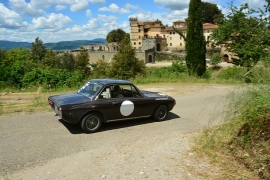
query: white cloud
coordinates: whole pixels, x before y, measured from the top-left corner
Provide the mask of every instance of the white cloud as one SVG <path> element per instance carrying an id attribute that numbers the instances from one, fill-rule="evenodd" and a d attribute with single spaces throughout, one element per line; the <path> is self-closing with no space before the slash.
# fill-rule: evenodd
<path id="1" fill-rule="evenodd" d="M 87 24 L 86 24 L 81 27 L 85 30 L 91 30 L 100 28 L 99 20 L 97 19 L 92 19 L 88 21 Z"/>
<path id="2" fill-rule="evenodd" d="M 266 5 L 266 1 L 264 0 L 241 0 L 241 4 L 248 3 L 250 8 L 256 9 L 260 8 L 264 10 L 265 10 L 264 5 Z"/>
<path id="3" fill-rule="evenodd" d="M 153 13 L 149 11 L 148 12 L 142 11 L 140 11 L 132 15 L 130 15 L 128 16 L 128 20 L 129 18 L 133 18 L 135 17 L 139 20 L 137 21 L 141 21 L 144 22 L 142 21 L 152 20 L 153 18 L 154 17 L 157 18 L 154 16 L 153 15 Z"/>
<path id="4" fill-rule="evenodd" d="M 71 5 L 75 3 L 75 1 L 73 0 L 31 0 L 29 4 L 30 4 L 34 7 L 38 9 L 46 9 L 53 5 Z"/>
<path id="5" fill-rule="evenodd" d="M 90 0 L 88 1 L 94 4 L 102 4 L 106 3 L 106 0 Z"/>
<path id="6" fill-rule="evenodd" d="M 89 17 L 87 18 L 92 17 L 92 14 L 91 10 L 87 9 L 89 10 L 86 10 L 86 17 Z"/>
<path id="7" fill-rule="evenodd" d="M 166 9 L 167 8 L 174 10 L 181 10 L 187 8 L 189 5 L 189 1 L 185 0 L 184 1 L 176 0 L 155 0 L 153 1 L 157 4 L 163 5 Z"/>
<path id="8" fill-rule="evenodd" d="M 120 8 L 115 4 L 114 3 L 112 4 L 108 7 L 103 7 L 99 9 L 99 11 L 110 12 L 123 14 L 127 14 L 131 12 L 130 11 L 129 9 L 121 8 Z"/>
<path id="9" fill-rule="evenodd" d="M 42 29 L 52 31 L 56 31 L 65 28 L 70 24 L 72 23 L 72 21 L 69 17 L 65 16 L 62 14 L 55 14 L 53 13 L 46 17 L 33 18 L 32 23 L 33 23 L 33 27 L 37 29 Z"/>
<path id="10" fill-rule="evenodd" d="M 97 20 L 98 19 L 100 21 L 106 22 L 110 22 L 115 21 L 119 18 L 115 16 L 100 15 L 99 13 Z"/>
<path id="11" fill-rule="evenodd" d="M 45 14 L 46 13 L 42 10 L 37 8 L 30 3 L 27 3 L 23 0 L 9 0 L 9 4 L 11 8 L 12 9 L 21 14 L 25 14 L 32 17 L 41 16 Z"/>
<path id="12" fill-rule="evenodd" d="M 59 11 L 67 8 L 66 7 L 65 5 L 56 5 L 55 7 L 56 11 Z"/>
<path id="13" fill-rule="evenodd" d="M 0 29 L 1 27 L 15 29 L 28 26 L 28 23 L 23 21 L 20 15 L 17 13 L 7 8 L 1 3 L 0 4 Z"/>
<path id="14" fill-rule="evenodd" d="M 76 0 L 74 4 L 71 5 L 70 10 L 73 12 L 79 12 L 87 9 L 88 7 L 88 1 L 86 0 Z"/>
<path id="15" fill-rule="evenodd" d="M 139 9 L 140 7 L 139 6 L 135 6 L 128 3 L 128 4 L 125 5 L 125 8 L 128 9 Z"/>
<path id="16" fill-rule="evenodd" d="M 188 9 L 186 8 L 187 9 L 179 10 L 172 11 L 172 13 L 168 14 L 167 18 L 170 20 L 174 20 L 172 21 L 179 20 L 184 20 L 186 19 L 188 15 L 187 16 L 188 12 Z"/>

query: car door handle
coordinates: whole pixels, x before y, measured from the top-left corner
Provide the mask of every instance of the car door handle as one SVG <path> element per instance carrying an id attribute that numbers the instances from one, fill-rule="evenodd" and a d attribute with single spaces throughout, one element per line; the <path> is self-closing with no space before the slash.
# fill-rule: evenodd
<path id="1" fill-rule="evenodd" d="M 113 105 L 120 103 L 118 102 L 112 102 Z"/>

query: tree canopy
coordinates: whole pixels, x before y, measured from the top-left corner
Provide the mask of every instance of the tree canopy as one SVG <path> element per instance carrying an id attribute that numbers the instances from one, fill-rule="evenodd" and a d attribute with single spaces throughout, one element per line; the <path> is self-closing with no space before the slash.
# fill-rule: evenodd
<path id="1" fill-rule="evenodd" d="M 114 55 L 112 63 L 112 70 L 111 72 L 113 77 L 114 77 L 122 79 L 127 79 L 134 78 L 139 75 L 145 75 L 146 68 L 144 62 L 136 58 L 135 49 L 131 46 L 130 39 L 128 34 L 126 34 L 123 39 L 119 44 L 119 51 Z"/>
<path id="2" fill-rule="evenodd" d="M 38 62 L 42 61 L 42 60 L 45 56 L 46 52 L 46 48 L 43 44 L 43 42 L 38 36 L 35 40 L 35 42 L 32 42 L 31 48 L 31 52 L 30 57 L 33 61 Z"/>
<path id="3" fill-rule="evenodd" d="M 186 61 L 190 76 L 191 75 L 195 75 L 202 76 L 206 70 L 206 44 L 205 39 L 203 35 L 203 24 L 201 16 L 202 14 L 202 4 L 201 0 L 190 0 L 188 15 L 188 21 L 186 43 Z"/>
<path id="4" fill-rule="evenodd" d="M 81 50 L 77 55 L 75 61 L 75 65 L 76 69 L 80 70 L 84 70 L 87 66 L 89 62 L 89 55 L 86 49 L 85 48 L 81 48 Z"/>
<path id="5" fill-rule="evenodd" d="M 223 20 L 224 16 L 221 11 L 218 7 L 217 4 L 213 4 L 208 2 L 202 2 L 203 21 L 203 23 L 207 23 L 218 24 Z"/>
<path id="6" fill-rule="evenodd" d="M 230 11 L 222 23 L 218 28 L 214 30 L 211 37 L 213 41 L 218 46 L 222 45 L 230 52 L 234 54 L 233 61 L 234 64 L 246 67 L 250 70 L 261 58 L 265 56 L 268 50 L 270 43 L 270 33 L 267 28 L 267 24 L 269 20 L 269 16 L 268 16 L 261 10 L 255 10 L 249 7 L 248 4 L 244 4 L 239 8 L 231 5 Z"/>
<path id="7" fill-rule="evenodd" d="M 127 33 L 120 28 L 119 29 L 113 30 L 111 32 L 110 31 L 106 37 L 106 39 L 108 43 L 113 42 L 118 42 L 122 41 Z"/>

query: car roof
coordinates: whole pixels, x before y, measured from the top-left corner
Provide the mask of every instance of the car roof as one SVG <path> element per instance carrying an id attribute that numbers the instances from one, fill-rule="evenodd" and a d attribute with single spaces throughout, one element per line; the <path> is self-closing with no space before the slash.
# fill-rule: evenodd
<path id="1" fill-rule="evenodd" d="M 105 85 L 108 84 L 133 84 L 131 82 L 127 80 L 115 79 L 92 79 L 89 81 L 92 81 L 100 83 Z"/>

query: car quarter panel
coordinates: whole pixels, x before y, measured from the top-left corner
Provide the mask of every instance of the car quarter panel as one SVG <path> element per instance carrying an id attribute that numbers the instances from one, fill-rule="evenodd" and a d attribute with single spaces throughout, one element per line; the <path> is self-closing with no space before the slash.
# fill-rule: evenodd
<path id="1" fill-rule="evenodd" d="M 62 119 L 70 123 L 77 123 L 87 114 L 91 112 L 97 112 L 99 113 L 106 119 L 108 115 L 112 113 L 112 104 L 110 100 L 105 100 L 101 101 L 97 100 L 98 101 L 92 101 L 85 103 L 70 105 L 65 105 L 61 107 L 62 111 Z"/>

